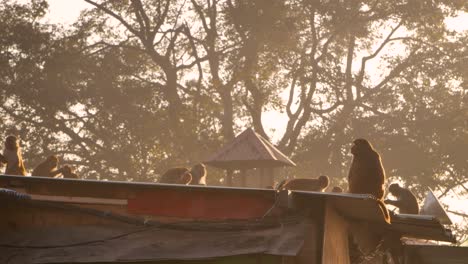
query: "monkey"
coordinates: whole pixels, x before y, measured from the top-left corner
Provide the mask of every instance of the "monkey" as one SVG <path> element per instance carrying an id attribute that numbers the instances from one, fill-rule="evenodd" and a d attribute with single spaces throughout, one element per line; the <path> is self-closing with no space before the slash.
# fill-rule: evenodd
<path id="1" fill-rule="evenodd" d="M 372 194 L 376 199 L 383 200 L 384 192 L 385 172 L 379 155 L 368 141 L 364 139 L 356 139 L 351 149 L 351 153 L 353 154 L 353 159 L 350 168 L 348 176 L 349 192 L 357 194 Z"/>
<path id="2" fill-rule="evenodd" d="M 177 168 L 172 168 L 167 170 L 160 178 L 159 183 L 174 184 L 180 184 L 189 185 L 192 180 L 192 176 L 189 169 L 188 168 L 180 167 L 175 167 Z"/>
<path id="3" fill-rule="evenodd" d="M 280 183 L 279 184 L 277 188 L 279 190 L 288 190 L 311 191 L 322 192 L 328 187 L 329 183 L 329 179 L 328 176 L 322 175 L 316 179 L 300 178 L 288 180 L 286 180 Z"/>
<path id="4" fill-rule="evenodd" d="M 334 186 L 331 191 L 331 192 L 336 193 L 343 193 L 343 189 L 342 188 L 338 186 Z"/>
<path id="5" fill-rule="evenodd" d="M 192 176 L 191 185 L 205 185 L 206 187 L 206 179 L 207 173 L 205 165 L 201 163 L 198 163 L 191 168 L 190 172 Z"/>
<path id="6" fill-rule="evenodd" d="M 63 177 L 63 178 L 72 179 L 80 179 L 80 177 L 75 173 L 74 172 L 74 168 L 68 165 L 65 165 L 59 169 Z"/>
<path id="7" fill-rule="evenodd" d="M 388 190 L 391 194 L 397 198 L 397 200 L 393 200 L 385 199 L 384 203 L 392 205 L 399 208 L 399 214 L 419 214 L 419 207 L 418 202 L 415 196 L 409 189 L 401 187 L 399 184 L 395 183 L 390 185 Z"/>
<path id="8" fill-rule="evenodd" d="M 59 160 L 57 156 L 53 155 L 47 157 L 47 159 L 38 165 L 37 164 L 36 168 L 32 171 L 31 176 L 53 177 L 61 173 L 61 170 L 57 169 L 59 162 Z"/>
<path id="9" fill-rule="evenodd" d="M 3 156 L 6 161 L 7 165 L 5 169 L 5 174 L 10 175 L 17 175 L 26 176 L 26 170 L 23 161 L 21 149 L 18 138 L 16 136 L 10 135 L 5 139 L 5 145 Z"/>

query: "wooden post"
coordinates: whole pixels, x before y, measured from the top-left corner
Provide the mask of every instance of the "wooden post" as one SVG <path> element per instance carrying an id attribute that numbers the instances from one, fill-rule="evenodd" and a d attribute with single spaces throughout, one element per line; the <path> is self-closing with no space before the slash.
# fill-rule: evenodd
<path id="1" fill-rule="evenodd" d="M 274 187 L 274 179 L 273 168 L 261 168 L 260 171 L 260 188 L 264 188 L 268 186 L 270 186 Z"/>
<path id="2" fill-rule="evenodd" d="M 327 200 L 325 211 L 324 230 L 323 235 L 322 262 L 320 262 L 324 264 L 333 263 L 337 263 L 350 264 L 348 237 L 348 224 L 342 216 L 336 212 L 331 203 Z"/>
<path id="3" fill-rule="evenodd" d="M 225 176 L 225 185 L 228 187 L 232 187 L 232 179 L 233 171 L 232 169 L 228 169 Z"/>
<path id="4" fill-rule="evenodd" d="M 241 187 L 247 187 L 246 173 L 246 169 L 242 169 L 240 170 L 241 182 Z"/>

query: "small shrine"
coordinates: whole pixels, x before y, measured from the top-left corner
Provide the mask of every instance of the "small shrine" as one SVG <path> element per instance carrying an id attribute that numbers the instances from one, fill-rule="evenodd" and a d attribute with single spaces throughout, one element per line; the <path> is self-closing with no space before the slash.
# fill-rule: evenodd
<path id="1" fill-rule="evenodd" d="M 257 133 L 252 128 L 248 128 L 237 136 L 204 162 L 206 165 L 226 170 L 225 182 L 226 186 L 254 187 L 261 188 L 274 185 L 274 169 L 284 167 L 292 167 L 297 165 L 266 139 Z M 233 178 L 235 170 L 239 172 L 239 177 Z"/>

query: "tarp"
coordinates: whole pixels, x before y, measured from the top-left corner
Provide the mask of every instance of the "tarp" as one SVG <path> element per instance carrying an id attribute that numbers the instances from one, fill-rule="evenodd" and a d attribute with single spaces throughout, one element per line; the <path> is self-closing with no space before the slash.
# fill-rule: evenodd
<path id="1" fill-rule="evenodd" d="M 156 227 L 122 227 L 98 226 L 54 227 L 5 233 L 0 238 L 0 263 L 20 264 L 35 263 L 84 263 L 97 262 L 101 263 L 139 261 L 182 260 L 191 260 L 250 254 L 265 254 L 287 256 L 295 256 L 303 244 L 305 229 L 314 228 L 303 220 L 267 228 L 256 228 L 252 230 L 223 230 L 218 227 L 213 232 L 208 224 L 185 225 L 186 229 L 179 227 L 175 229 Z"/>
<path id="2" fill-rule="evenodd" d="M 464 264 L 468 263 L 468 248 L 464 247 L 445 246 L 433 245 L 412 245 L 404 247 L 405 258 L 408 259 L 408 263 L 427 264 L 437 264 L 441 263 L 446 264 Z"/>

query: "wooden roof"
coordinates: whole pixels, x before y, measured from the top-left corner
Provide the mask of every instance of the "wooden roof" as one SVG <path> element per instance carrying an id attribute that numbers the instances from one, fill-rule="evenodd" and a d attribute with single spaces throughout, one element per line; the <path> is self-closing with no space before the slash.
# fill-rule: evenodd
<path id="1" fill-rule="evenodd" d="M 98 263 L 119 262 L 200 259 L 208 259 L 226 256 L 256 254 L 265 254 L 281 256 L 294 256 L 305 238 L 305 231 L 313 227 L 304 219 L 292 213 L 292 207 L 299 212 L 314 210 L 313 218 L 328 213 L 320 208 L 332 208 L 347 221 L 356 221 L 373 225 L 372 232 L 390 232 L 400 236 L 451 242 L 455 241 L 451 231 L 442 226 L 435 217 L 416 215 L 389 215 L 384 204 L 370 195 L 297 191 L 283 191 L 278 194 L 276 190 L 155 184 L 143 183 L 113 182 L 0 175 L 0 186 L 8 189 L 0 189 L 0 230 L 4 234 L 0 238 L 0 262 L 19 263 Z M 273 207 L 279 214 L 270 213 Z M 12 229 L 10 223 L 15 223 L 16 228 Z M 96 202 L 88 204 L 93 197 Z M 111 199 L 118 203 L 110 204 Z M 427 262 L 431 264 L 445 262 Z"/>
<path id="2" fill-rule="evenodd" d="M 268 168 L 290 166 L 296 166 L 296 164 L 264 138 L 258 134 L 253 129 L 248 128 L 236 137 L 235 139 L 224 146 L 218 151 L 204 162 L 206 164 L 215 167 L 226 169 L 240 169 L 263 168 Z"/>

